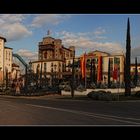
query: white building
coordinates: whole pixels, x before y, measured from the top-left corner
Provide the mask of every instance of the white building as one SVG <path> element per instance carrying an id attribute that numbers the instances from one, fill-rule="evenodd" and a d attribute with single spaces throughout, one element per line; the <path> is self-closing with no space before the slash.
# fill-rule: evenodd
<path id="1" fill-rule="evenodd" d="M 5 79 L 6 75 L 6 71 L 9 75 L 11 73 L 12 69 L 12 48 L 6 47 L 5 46 L 6 38 L 0 36 L 0 83 L 3 83 Z"/>

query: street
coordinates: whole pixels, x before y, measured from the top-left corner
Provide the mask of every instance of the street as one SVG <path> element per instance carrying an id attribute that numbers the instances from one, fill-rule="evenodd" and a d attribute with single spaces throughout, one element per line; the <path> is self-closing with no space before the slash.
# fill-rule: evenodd
<path id="1" fill-rule="evenodd" d="M 52 96 L 30 97 L 12 96 L 8 96 L 0 95 L 0 125 L 30 125 L 57 126 L 55 125 L 62 126 L 97 126 L 110 126 L 115 125 L 119 126 L 121 125 L 123 126 L 140 125 L 140 101 L 112 101 L 114 102 L 108 101 L 104 101 L 84 100 L 70 99 L 64 98 L 61 96 Z"/>

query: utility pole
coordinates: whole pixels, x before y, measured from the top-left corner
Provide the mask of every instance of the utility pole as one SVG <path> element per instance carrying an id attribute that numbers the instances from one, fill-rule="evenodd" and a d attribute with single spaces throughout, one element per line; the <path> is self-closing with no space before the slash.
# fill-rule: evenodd
<path id="1" fill-rule="evenodd" d="M 127 31 L 126 46 L 126 59 L 125 63 L 126 61 L 125 66 L 125 96 L 130 96 L 131 94 L 131 87 L 130 82 L 131 84 L 131 80 L 130 76 L 131 78 L 130 71 L 130 64 L 131 50 L 131 46 L 130 31 L 130 24 L 129 19 L 128 17 L 127 26 Z"/>

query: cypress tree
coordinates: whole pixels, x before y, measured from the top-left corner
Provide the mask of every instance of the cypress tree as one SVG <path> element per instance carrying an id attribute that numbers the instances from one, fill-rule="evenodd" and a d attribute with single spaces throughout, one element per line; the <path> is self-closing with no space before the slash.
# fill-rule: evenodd
<path id="1" fill-rule="evenodd" d="M 125 96 L 130 96 L 131 94 L 131 87 L 130 84 L 131 82 L 130 75 L 131 77 L 130 72 L 130 63 L 131 51 L 131 47 L 130 32 L 130 24 L 129 19 L 128 17 L 127 26 L 127 31 L 126 46 L 126 59 L 125 63 L 126 61 L 125 66 Z"/>
<path id="2" fill-rule="evenodd" d="M 135 70 L 134 81 L 134 85 L 137 86 L 138 73 L 137 68 L 137 56 L 135 59 Z"/>
<path id="3" fill-rule="evenodd" d="M 110 59 L 109 57 L 108 66 L 108 88 L 112 87 L 111 86 L 110 79 Z"/>

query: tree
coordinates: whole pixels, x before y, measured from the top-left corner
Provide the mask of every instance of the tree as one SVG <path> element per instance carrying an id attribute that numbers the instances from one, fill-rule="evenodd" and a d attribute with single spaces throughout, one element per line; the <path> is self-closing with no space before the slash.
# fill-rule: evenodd
<path id="1" fill-rule="evenodd" d="M 108 88 L 112 87 L 111 86 L 110 79 L 110 59 L 109 57 L 108 66 Z"/>
<path id="2" fill-rule="evenodd" d="M 91 59 L 90 70 L 90 83 L 93 83 L 93 59 Z"/>
<path id="3" fill-rule="evenodd" d="M 72 99 L 74 96 L 74 79 L 75 71 L 74 73 L 75 69 L 74 63 L 75 57 L 75 51 L 74 53 L 72 65 L 72 72 L 71 85 L 71 93 Z"/>
<path id="4" fill-rule="evenodd" d="M 125 66 L 125 96 L 130 96 L 131 94 L 131 89 L 130 82 L 131 84 L 130 73 L 130 63 L 131 51 L 131 47 L 130 32 L 130 24 L 129 19 L 128 17 L 127 26 L 127 31 L 126 46 L 126 59 L 125 63 L 126 61 Z"/>
<path id="5" fill-rule="evenodd" d="M 135 70 L 134 81 L 134 85 L 137 86 L 138 75 L 137 66 L 137 56 L 135 59 Z"/>

